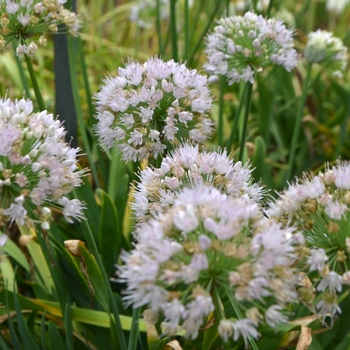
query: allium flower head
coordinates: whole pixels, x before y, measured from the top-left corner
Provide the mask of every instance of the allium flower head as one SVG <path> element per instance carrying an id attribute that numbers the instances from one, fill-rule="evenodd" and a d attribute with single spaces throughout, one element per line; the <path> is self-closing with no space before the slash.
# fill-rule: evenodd
<path id="1" fill-rule="evenodd" d="M 311 63 L 319 63 L 323 66 L 334 75 L 337 76 L 342 77 L 342 71 L 346 70 L 347 62 L 347 48 L 343 44 L 342 40 L 338 38 L 333 36 L 333 33 L 326 31 L 322 30 L 318 30 L 315 32 L 310 32 L 308 35 L 308 39 L 304 54 L 307 61 Z"/>
<path id="2" fill-rule="evenodd" d="M 157 0 L 139 0 L 131 7 L 131 12 L 129 17 L 131 21 L 135 22 L 138 26 L 142 28 L 147 29 L 151 28 L 154 21 L 157 15 Z M 160 19 L 163 20 L 168 19 L 170 14 L 170 8 L 168 0 L 159 0 L 160 12 Z"/>
<path id="3" fill-rule="evenodd" d="M 197 337 L 199 327 L 214 309 L 213 290 L 219 291 L 223 303 L 227 297 L 225 292 L 221 293 L 223 287 L 227 288 L 237 300 L 249 306 L 252 300 L 259 302 L 266 297 L 281 305 L 294 300 L 296 296 L 294 285 L 295 280 L 291 266 L 294 262 L 291 232 L 272 220 L 262 220 L 260 208 L 256 203 L 252 202 L 246 194 L 236 198 L 222 193 L 216 188 L 202 184 L 191 188 L 184 188 L 175 199 L 173 207 L 162 214 L 156 219 L 152 219 L 136 228 L 135 237 L 137 242 L 133 251 L 124 254 L 122 258 L 124 264 L 118 272 L 119 281 L 127 284 L 124 301 L 134 307 L 147 306 L 155 312 L 163 314 L 165 322 L 169 322 L 169 330 L 175 330 L 180 324 L 186 331 L 186 336 L 193 339 Z M 241 334 L 245 339 L 248 334 L 255 336 L 257 325 L 254 321 L 254 327 L 249 329 L 237 327 L 241 323 L 235 323 L 231 332 L 221 325 L 220 332 L 225 340 L 232 332 L 236 341 Z M 267 304 L 261 303 L 264 308 Z"/>
<path id="4" fill-rule="evenodd" d="M 342 285 L 348 282 L 340 277 L 349 271 L 348 264 L 350 257 L 349 243 L 350 239 L 350 233 L 348 224 L 350 219 L 350 163 L 338 161 L 333 167 L 327 166 L 325 172 L 317 175 L 305 174 L 303 178 L 295 183 L 289 185 L 285 191 L 279 194 L 279 198 L 270 203 L 266 213 L 283 224 L 293 225 L 303 235 L 304 239 L 295 238 L 295 242 L 300 246 L 295 250 L 299 252 L 298 266 L 304 274 L 311 274 L 312 282 L 309 289 L 318 292 L 332 296 L 331 301 L 326 303 L 325 299 L 315 306 L 323 316 L 326 309 L 331 315 L 340 310 L 336 303 L 337 297 L 336 293 L 342 292 Z"/>
<path id="5" fill-rule="evenodd" d="M 67 28 L 69 34 L 76 37 L 81 26 L 76 14 L 64 8 L 64 4 L 67 0 L 44 0 L 46 1 L 30 0 L 17 1 L 11 0 L 0 0 L 0 50 L 4 48 L 7 44 L 13 40 L 18 40 L 18 44 L 16 52 L 20 58 L 25 54 L 33 58 L 37 49 L 37 45 L 42 46 L 46 46 L 46 41 L 45 34 L 52 34 L 57 33 L 59 29 L 59 25 L 64 24 Z"/>
<path id="6" fill-rule="evenodd" d="M 118 68 L 118 76 L 106 78 L 104 85 L 96 96 L 98 112 L 96 130 L 102 146 L 108 149 L 116 145 L 123 155 L 123 159 L 135 161 L 147 158 L 151 155 L 155 158 L 164 152 L 167 143 L 174 144 L 179 143 L 179 139 L 184 138 L 196 143 L 203 143 L 212 132 L 213 123 L 208 117 L 212 104 L 212 99 L 207 84 L 207 78 L 194 70 L 190 70 L 183 64 L 178 64 L 172 60 L 165 62 L 158 58 L 151 58 L 143 64 L 135 62 L 130 62 L 123 68 Z"/>
<path id="7" fill-rule="evenodd" d="M 234 2 L 234 6 L 236 10 L 240 12 L 244 12 L 249 9 L 252 8 L 253 4 L 253 0 L 237 0 Z M 257 0 L 256 3 L 256 9 L 260 12 L 267 9 L 269 4 L 269 0 Z"/>
<path id="8" fill-rule="evenodd" d="M 185 144 L 170 153 L 167 157 L 163 159 L 160 168 L 147 168 L 139 173 L 140 180 L 136 185 L 135 199 L 132 206 L 138 222 L 145 221 L 151 216 L 156 216 L 163 212 L 173 204 L 178 193 L 185 187 L 192 187 L 199 184 L 213 185 L 221 191 L 235 197 L 240 197 L 246 193 L 253 202 L 258 202 L 262 198 L 263 192 L 262 187 L 258 184 L 253 182 L 251 174 L 252 169 L 248 162 L 244 165 L 240 162 L 234 163 L 233 159 L 227 154 L 226 150 L 206 151 L 199 151 L 199 147 Z"/>
<path id="9" fill-rule="evenodd" d="M 44 229 L 48 229 L 51 218 L 51 207 L 63 208 L 63 212 L 68 222 L 72 222 L 72 218 L 81 218 L 82 203 L 77 200 L 70 200 L 66 197 L 74 188 L 81 185 L 81 177 L 84 172 L 77 169 L 77 156 L 79 149 L 71 148 L 64 140 L 65 131 L 61 123 L 45 111 L 38 113 L 33 112 L 32 101 L 23 99 L 13 102 L 9 99 L 0 99 L 0 207 L 0 228 L 7 224 L 5 222 L 16 223 L 30 227 L 39 222 Z"/>
<path id="10" fill-rule="evenodd" d="M 350 0 L 327 0 L 326 4 L 326 8 L 328 11 L 339 15 L 345 10 L 346 6 L 350 4 Z"/>
<path id="11" fill-rule="evenodd" d="M 282 65 L 287 71 L 291 71 L 297 64 L 297 54 L 293 47 L 292 30 L 286 28 L 282 21 L 277 20 L 273 18 L 267 19 L 254 13 L 248 12 L 243 16 L 234 16 L 220 19 L 213 32 L 208 36 L 206 52 L 207 56 L 207 62 L 204 67 L 212 77 L 212 81 L 219 75 L 223 75 L 227 77 L 229 85 L 241 81 L 241 80 L 252 83 L 254 82 L 254 74 L 269 66 L 278 65 Z"/>

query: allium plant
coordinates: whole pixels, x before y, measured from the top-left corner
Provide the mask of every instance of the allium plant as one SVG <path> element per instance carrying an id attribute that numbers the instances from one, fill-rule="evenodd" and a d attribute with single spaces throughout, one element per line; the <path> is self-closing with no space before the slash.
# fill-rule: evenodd
<path id="1" fill-rule="evenodd" d="M 41 46 L 45 46 L 47 42 L 46 35 L 53 34 L 63 31 L 59 25 L 63 24 L 68 29 L 64 29 L 64 32 L 68 31 L 71 36 L 78 36 L 78 31 L 81 26 L 76 14 L 64 8 L 64 4 L 67 0 L 46 0 L 42 1 L 34 0 L 15 1 L 9 0 L 0 0 L 0 50 L 4 48 L 9 42 L 14 41 L 17 43 L 16 53 L 18 57 L 23 57 L 23 55 L 34 56 L 37 49 L 37 45 Z"/>
<path id="2" fill-rule="evenodd" d="M 333 36 L 333 33 L 323 30 L 318 30 L 315 32 L 310 32 L 308 35 L 308 39 L 304 54 L 306 60 L 310 63 L 319 63 L 325 68 L 334 76 L 342 77 L 343 75 L 342 71 L 346 69 L 348 57 L 347 56 L 347 49 L 344 45 L 341 39 Z"/>
<path id="3" fill-rule="evenodd" d="M 346 6 L 350 4 L 350 1 L 348 0 L 327 0 L 326 5 L 326 9 L 330 12 L 335 13 L 339 15 L 345 10 Z"/>
<path id="4" fill-rule="evenodd" d="M 291 266 L 294 262 L 293 245 L 297 234 L 293 235 L 291 230 L 283 228 L 277 221 L 262 219 L 259 205 L 251 200 L 246 193 L 236 198 L 222 193 L 215 187 L 202 185 L 183 189 L 178 195 L 171 209 L 137 228 L 135 234 L 137 242 L 133 251 L 122 255 L 123 266 L 119 266 L 119 281 L 127 284 L 123 302 L 134 307 L 146 306 L 155 323 L 158 316 L 165 321 L 163 330 L 167 335 L 175 334 L 179 325 L 186 331 L 186 337 L 193 339 L 198 336 L 199 329 L 214 309 L 219 325 L 218 330 L 225 342 L 232 336 L 235 342 L 241 335 L 247 343 L 248 337 L 258 338 L 258 323 L 265 323 L 272 327 L 288 320 L 281 310 L 286 303 L 294 301 L 296 297 L 294 272 Z M 237 314 L 225 314 L 221 304 L 229 299 Z M 259 305 L 259 309 L 252 306 L 252 301 Z"/>
<path id="5" fill-rule="evenodd" d="M 337 294 L 347 287 L 350 283 L 350 232 L 349 228 L 350 212 L 350 163 L 338 161 L 337 165 L 327 168 L 325 172 L 318 175 L 305 175 L 303 179 L 292 184 L 283 192 L 279 194 L 279 198 L 271 203 L 267 211 L 270 217 L 274 218 L 284 224 L 293 225 L 304 234 L 305 243 L 301 242 L 298 251 L 300 255 L 299 263 L 302 271 L 309 272 L 310 279 L 307 284 L 303 283 L 299 291 L 301 300 L 314 309 L 313 301 L 315 297 L 314 289 L 322 294 L 322 300 L 316 304 L 316 308 L 324 320 L 327 315 L 332 316 L 341 311 L 337 303 Z"/>
<path id="6" fill-rule="evenodd" d="M 39 223 L 43 229 L 48 229 L 52 218 L 52 208 L 61 209 L 67 221 L 72 223 L 74 218 L 78 219 L 82 218 L 82 210 L 84 206 L 80 200 L 76 199 L 71 200 L 67 197 L 74 187 L 81 186 L 81 177 L 85 171 L 78 170 L 76 158 L 80 148 L 72 148 L 64 140 L 65 130 L 59 120 L 55 120 L 54 116 L 44 111 L 37 113 L 33 113 L 33 103 L 29 100 L 21 99 L 14 102 L 9 99 L 0 99 L 0 218 L 0 230 L 8 224 L 16 223 L 30 228 Z"/>
<path id="7" fill-rule="evenodd" d="M 233 197 L 238 197 L 247 194 L 252 201 L 257 202 L 262 198 L 263 190 L 259 184 L 254 183 L 251 174 L 252 170 L 249 161 L 244 165 L 240 162 L 234 163 L 233 159 L 227 154 L 226 150 L 206 151 L 200 152 L 198 146 L 193 146 L 188 144 L 184 144 L 173 151 L 165 158 L 162 161 L 160 168 L 154 168 L 148 167 L 139 173 L 139 181 L 136 185 L 136 191 L 132 208 L 136 216 L 137 222 L 143 222 L 147 220 L 151 217 L 156 217 L 173 205 L 177 194 L 185 187 L 192 187 L 200 184 L 204 184 L 218 188 L 221 192 L 226 193 Z"/>
<path id="8" fill-rule="evenodd" d="M 283 22 L 272 18 L 266 19 L 260 15 L 248 11 L 244 16 L 235 16 L 223 18 L 219 20 L 213 32 L 207 38 L 207 46 L 205 51 L 207 55 L 207 62 L 204 66 L 214 81 L 220 75 L 226 76 L 229 86 L 242 80 L 253 84 L 255 72 L 260 72 L 267 67 L 275 65 L 282 65 L 287 71 L 291 71 L 298 63 L 298 56 L 293 43 L 293 30 L 287 29 Z"/>
<path id="9" fill-rule="evenodd" d="M 172 60 L 165 62 L 158 58 L 151 58 L 143 64 L 131 61 L 125 65 L 125 68 L 118 68 L 118 76 L 106 78 L 104 87 L 96 94 L 97 116 L 98 122 L 95 128 L 102 146 L 106 149 L 116 146 L 122 154 L 123 159 L 127 161 L 135 161 L 144 159 L 152 156 L 156 158 L 164 153 L 168 145 L 178 145 L 180 139 L 184 138 L 196 143 L 203 143 L 212 132 L 213 123 L 208 116 L 212 106 L 212 100 L 207 78 L 196 71 L 188 69 L 184 64 L 178 64 Z"/>
<path id="10" fill-rule="evenodd" d="M 131 21 L 135 22 L 138 26 L 142 28 L 147 29 L 151 28 L 154 23 L 154 19 L 157 15 L 157 0 L 139 0 L 132 6 L 129 18 Z M 168 19 L 170 15 L 170 8 L 168 0 L 159 0 L 159 14 L 161 20 Z"/>

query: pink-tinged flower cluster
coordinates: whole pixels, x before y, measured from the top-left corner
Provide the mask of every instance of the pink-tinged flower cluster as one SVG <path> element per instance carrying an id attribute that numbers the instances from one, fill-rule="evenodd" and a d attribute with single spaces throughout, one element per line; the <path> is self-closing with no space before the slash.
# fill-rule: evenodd
<path id="1" fill-rule="evenodd" d="M 73 36 L 78 36 L 78 31 L 81 26 L 76 14 L 64 8 L 64 4 L 67 0 L 47 0 L 43 1 L 33 0 L 20 1 L 8 0 L 0 0 L 0 12 L 2 15 L 0 19 L 0 50 L 4 48 L 8 43 L 15 39 L 19 41 L 16 51 L 17 56 L 21 58 L 23 55 L 34 56 L 37 49 L 37 44 L 40 46 L 45 46 L 47 41 L 45 35 L 58 33 L 59 29 L 59 25 L 64 25 L 68 29 L 68 33 Z"/>
<path id="2" fill-rule="evenodd" d="M 251 174 L 252 170 L 248 162 L 244 165 L 240 162 L 234 163 L 233 159 L 227 154 L 226 150 L 200 151 L 198 146 L 193 146 L 188 144 L 184 144 L 173 151 L 165 158 L 162 161 L 160 168 L 152 168 L 148 167 L 140 172 L 132 207 L 138 222 L 142 222 L 147 220 L 151 217 L 156 217 L 167 209 L 172 206 L 179 192 L 185 187 L 192 187 L 196 185 L 203 184 L 216 187 L 221 191 L 228 194 L 233 197 L 239 197 L 245 194 L 255 202 L 259 202 L 263 195 L 263 188 L 258 184 L 254 183 Z"/>
<path id="3" fill-rule="evenodd" d="M 248 11 L 244 16 L 236 16 L 221 18 L 214 29 L 213 33 L 209 34 L 207 38 L 207 48 L 206 46 L 207 61 L 204 67 L 210 75 L 212 81 L 216 80 L 220 75 L 226 76 L 229 85 L 241 81 L 249 82 L 253 84 L 255 73 L 261 71 L 265 68 L 270 66 L 277 65 L 283 66 L 289 72 L 298 65 L 298 56 L 293 43 L 293 30 L 287 29 L 282 21 L 272 18 L 266 19 L 260 15 Z"/>
<path id="4" fill-rule="evenodd" d="M 45 111 L 38 113 L 33 113 L 33 103 L 29 100 L 21 99 L 14 102 L 9 99 L 0 99 L 0 224 L 2 228 L 7 222 L 16 223 L 30 227 L 37 223 L 41 224 L 42 228 L 48 229 L 51 218 L 51 207 L 61 208 L 67 221 L 71 223 L 73 218 L 81 219 L 84 206 L 79 200 L 69 200 L 67 197 L 73 188 L 81 185 L 81 176 L 85 173 L 77 168 L 77 157 L 80 148 L 72 148 L 64 141 L 65 131 L 60 121 L 56 119 Z"/>
<path id="5" fill-rule="evenodd" d="M 341 312 L 337 302 L 337 293 L 341 292 L 344 284 L 349 284 L 348 272 L 349 272 L 347 263 L 350 258 L 350 233 L 348 229 L 348 222 L 350 218 L 350 163 L 338 161 L 333 167 L 327 166 L 325 172 L 317 175 L 305 174 L 303 179 L 289 185 L 287 189 L 280 193 L 278 198 L 270 203 L 267 211 L 268 215 L 284 224 L 286 223 L 294 225 L 304 235 L 304 240 L 300 241 L 300 247 L 297 249 L 300 255 L 299 262 L 299 267 L 305 274 L 312 273 L 312 282 L 307 277 L 304 281 L 308 281 L 307 286 L 305 284 L 300 288 L 301 300 L 312 306 L 315 298 L 314 290 L 322 295 L 322 300 L 316 304 L 317 311 L 322 315 L 323 319 L 327 316 L 333 316 L 337 312 Z"/>
<path id="6" fill-rule="evenodd" d="M 154 313 L 162 314 L 165 325 L 164 330 L 166 334 L 174 334 L 180 325 L 186 332 L 186 337 L 193 339 L 197 337 L 199 329 L 217 305 L 215 296 L 217 292 L 222 302 L 227 300 L 226 290 L 247 309 L 253 300 L 263 305 L 262 309 L 267 309 L 266 319 L 253 317 L 253 312 L 247 312 L 246 319 L 233 322 L 231 326 L 234 342 L 241 336 L 246 340 L 248 336 L 258 337 L 257 327 L 260 322 L 274 326 L 286 320 L 281 311 L 286 303 L 295 301 L 296 292 L 294 287 L 296 280 L 292 266 L 295 262 L 293 229 L 284 229 L 276 221 L 262 218 L 262 214 L 259 204 L 251 200 L 246 192 L 236 197 L 222 193 L 219 189 L 201 183 L 190 188 L 185 187 L 177 195 L 171 208 L 160 214 L 157 219 L 152 219 L 137 226 L 135 233 L 136 244 L 134 250 L 121 256 L 124 265 L 119 266 L 118 281 L 127 284 L 123 301 L 134 307 L 147 306 Z M 272 310 L 267 308 L 272 299 L 275 306 Z M 225 341 L 226 333 L 218 328 Z M 279 313 L 275 320 L 270 320 Z"/>
<path id="7" fill-rule="evenodd" d="M 124 160 L 135 161 L 162 155 L 167 148 L 167 144 L 177 145 L 182 138 L 195 143 L 202 143 L 209 137 L 213 130 L 213 123 L 208 116 L 212 106 L 212 100 L 208 85 L 207 78 L 196 71 L 188 69 L 184 64 L 178 64 L 172 60 L 165 62 L 158 58 L 151 58 L 143 64 L 132 61 L 126 64 L 124 68 L 118 68 L 118 76 L 106 78 L 104 87 L 96 94 L 97 116 L 98 122 L 96 126 L 96 130 L 102 146 L 107 149 L 116 146 L 122 154 Z"/>

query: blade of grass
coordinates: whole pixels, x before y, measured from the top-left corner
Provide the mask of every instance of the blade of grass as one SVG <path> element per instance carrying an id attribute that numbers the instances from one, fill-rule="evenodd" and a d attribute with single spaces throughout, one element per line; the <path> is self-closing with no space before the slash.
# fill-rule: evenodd
<path id="1" fill-rule="evenodd" d="M 294 168 L 294 164 L 296 149 L 300 131 L 302 117 L 307 95 L 311 74 L 312 64 L 308 64 L 306 76 L 304 80 L 303 85 L 301 96 L 299 102 L 295 123 L 294 128 L 291 147 L 290 152 L 287 172 L 286 175 L 286 180 L 290 182 L 292 174 Z"/>
<path id="2" fill-rule="evenodd" d="M 40 110 L 41 111 L 46 110 L 45 104 L 38 84 L 34 70 L 30 57 L 25 54 L 26 55 L 24 55 L 27 66 L 31 80 L 35 94 L 38 106 Z"/>
<path id="3" fill-rule="evenodd" d="M 211 25 L 223 2 L 222 1 L 218 1 L 217 0 L 216 5 L 209 19 L 205 28 L 201 34 L 191 54 L 188 62 L 188 66 L 192 67 L 191 66 L 194 60 L 194 58 L 198 50 L 199 50 L 203 40 L 209 29 Z"/>
<path id="4" fill-rule="evenodd" d="M 80 132 L 82 137 L 83 145 L 89 161 L 89 165 L 91 169 L 94 180 L 97 187 L 101 187 L 100 186 L 98 175 L 92 155 L 91 149 L 87 135 L 85 124 L 83 117 L 79 95 L 79 91 L 77 75 L 76 55 L 76 51 L 74 46 L 75 38 L 68 37 L 67 40 L 68 46 L 69 66 L 74 102 L 76 110 Z"/>
<path id="5" fill-rule="evenodd" d="M 137 348 L 137 342 L 139 331 L 139 327 L 138 325 L 140 317 L 140 308 L 134 308 L 132 314 L 132 321 L 131 328 L 129 336 L 128 350 L 136 350 Z"/>
<path id="6" fill-rule="evenodd" d="M 14 299 L 14 303 L 16 312 L 16 316 L 19 332 L 24 345 L 25 350 L 39 350 L 36 343 L 35 339 L 33 339 L 32 335 L 29 330 L 24 317 L 21 311 L 17 296 L 17 292 L 15 290 L 13 294 Z"/>
<path id="7" fill-rule="evenodd" d="M 95 258 L 98 265 L 102 274 L 103 279 L 103 283 L 105 283 L 109 297 L 109 301 L 112 313 L 114 316 L 116 330 L 120 344 L 119 344 L 121 349 L 126 349 L 126 342 L 122 327 L 121 321 L 119 315 L 117 308 L 115 299 L 111 288 L 110 283 L 102 262 L 95 240 L 88 223 L 87 219 L 81 221 L 81 226 L 86 240 L 90 250 Z"/>

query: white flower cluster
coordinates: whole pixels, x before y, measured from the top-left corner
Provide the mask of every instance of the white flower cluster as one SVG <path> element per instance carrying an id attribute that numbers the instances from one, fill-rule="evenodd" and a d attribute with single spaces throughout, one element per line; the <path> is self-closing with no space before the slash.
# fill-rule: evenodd
<path id="1" fill-rule="evenodd" d="M 348 59 L 347 54 L 347 47 L 344 46 L 342 40 L 338 38 L 333 36 L 333 33 L 326 31 L 322 30 L 318 30 L 315 32 L 310 32 L 308 35 L 308 39 L 304 54 L 307 61 L 311 63 L 320 63 L 325 68 L 332 73 L 333 76 L 343 77 L 343 72 L 346 68 Z"/>
<path id="2" fill-rule="evenodd" d="M 17 56 L 21 58 L 25 54 L 33 58 L 37 49 L 37 45 L 33 39 L 39 37 L 37 43 L 42 46 L 46 45 L 45 33 L 53 34 L 58 32 L 58 26 L 64 24 L 68 29 L 68 33 L 73 36 L 77 36 L 81 25 L 76 14 L 64 8 L 64 4 L 67 0 L 46 0 L 42 1 L 34 0 L 23 0 L 19 1 L 7 0 L 0 0 L 0 12 L 2 15 L 0 19 L 0 50 L 15 38 L 20 40 L 16 50 Z"/>
<path id="3" fill-rule="evenodd" d="M 156 217 L 172 206 L 178 193 L 185 187 L 190 187 L 194 185 L 205 184 L 208 186 L 213 186 L 233 197 L 239 197 L 246 194 L 255 202 L 259 202 L 262 197 L 263 193 L 262 187 L 258 184 L 254 183 L 251 174 L 252 170 L 249 163 L 244 165 L 240 162 L 234 163 L 232 159 L 228 156 L 226 150 L 208 151 L 199 151 L 198 145 L 194 146 L 188 144 L 184 144 L 173 151 L 165 158 L 162 161 L 160 168 L 153 169 L 149 167 L 140 172 L 132 207 L 138 223 L 148 220 L 151 216 Z"/>
<path id="4" fill-rule="evenodd" d="M 139 0 L 131 7 L 130 17 L 129 17 L 131 21 L 136 23 L 140 27 L 146 29 L 150 28 L 155 24 L 151 22 L 154 22 L 157 15 L 157 0 Z M 159 0 L 159 4 L 160 18 L 161 20 L 168 19 L 170 14 L 170 8 L 168 0 Z"/>
<path id="5" fill-rule="evenodd" d="M 248 9 L 252 9 L 253 5 L 253 0 L 237 0 L 236 2 L 235 0 L 234 6 L 235 10 L 240 12 L 244 12 Z M 267 9 L 269 5 L 269 1 L 271 0 L 257 0 L 256 3 L 256 10 L 260 12 Z"/>
<path id="6" fill-rule="evenodd" d="M 44 229 L 48 229 L 51 218 L 51 207 L 63 208 L 63 213 L 67 221 L 73 223 L 72 218 L 81 218 L 84 205 L 77 199 L 70 200 L 66 197 L 74 187 L 80 186 L 84 171 L 77 170 L 77 154 L 80 148 L 71 148 L 64 140 L 65 131 L 61 123 L 45 111 L 38 113 L 33 113 L 33 105 L 31 101 L 23 99 L 13 102 L 9 99 L 0 99 L 0 208 L 0 228 L 4 226 L 6 222 L 17 223 L 30 227 L 39 222 Z"/>
<path id="7" fill-rule="evenodd" d="M 119 281 L 127 284 L 124 301 L 134 307 L 147 306 L 155 313 L 163 313 L 165 325 L 165 333 L 174 334 L 180 325 L 186 330 L 186 336 L 193 339 L 197 337 L 199 329 L 215 307 L 214 290 L 219 290 L 221 300 L 225 300 L 225 293 L 223 289 L 227 288 L 245 308 L 254 300 L 260 302 L 268 298 L 263 307 L 267 309 L 272 299 L 275 306 L 263 316 L 254 317 L 247 312 L 246 318 L 232 323 L 230 332 L 221 325 L 218 330 L 224 339 L 233 334 L 235 342 L 241 334 L 246 340 L 248 336 L 258 337 L 257 327 L 260 322 L 276 327 L 280 322 L 286 322 L 286 317 L 280 312 L 285 304 L 296 300 L 295 277 L 291 266 L 295 262 L 293 247 L 295 236 L 290 229 L 282 229 L 280 224 L 275 221 L 261 218 L 260 206 L 249 198 L 247 194 L 236 197 L 221 193 L 218 189 L 201 184 L 180 191 L 174 201 L 173 206 L 156 219 L 152 219 L 136 228 L 135 235 L 137 242 L 133 251 L 122 255 L 123 266 L 119 266 Z M 276 316 L 272 322 L 272 313 Z M 250 328 L 243 327 L 247 323 Z"/>
<path id="8" fill-rule="evenodd" d="M 316 176 L 305 176 L 303 180 L 290 185 L 275 201 L 271 202 L 267 211 L 268 215 L 283 223 L 292 223 L 304 234 L 306 246 L 301 242 L 299 262 L 303 271 L 317 272 L 320 279 L 314 278 L 315 286 L 311 282 L 308 287 L 301 288 L 301 299 L 310 304 L 316 298 L 312 289 L 322 293 L 322 300 L 315 306 L 324 319 L 328 315 L 332 316 L 337 312 L 341 312 L 337 302 L 337 292 L 341 292 L 344 284 L 350 284 L 350 274 L 346 263 L 350 257 L 350 234 L 348 230 L 348 222 L 350 218 L 350 163 L 338 161 L 337 165 L 330 168 Z"/>
<path id="9" fill-rule="evenodd" d="M 122 153 L 124 160 L 135 161 L 147 158 L 151 155 L 155 158 L 164 152 L 167 143 L 175 145 L 183 138 L 196 143 L 203 143 L 213 131 L 213 123 L 208 117 L 212 104 L 211 94 L 208 88 L 208 82 L 205 76 L 198 74 L 196 70 L 190 70 L 183 64 L 178 64 L 172 60 L 165 62 L 158 58 L 151 58 L 143 64 L 135 62 L 130 62 L 123 68 L 118 68 L 118 75 L 105 79 L 105 84 L 96 95 L 97 115 L 98 122 L 96 129 L 101 145 L 108 149 L 115 145 Z"/>
<path id="10" fill-rule="evenodd" d="M 220 19 L 213 32 L 207 38 L 207 45 L 206 49 L 207 59 L 207 63 L 203 66 L 211 76 L 211 80 L 215 80 L 220 75 L 226 76 L 227 80 L 230 85 L 243 80 L 243 81 L 253 83 L 255 73 L 260 71 L 266 67 L 274 65 L 282 65 L 287 71 L 291 71 L 298 63 L 298 56 L 293 43 L 293 31 L 286 28 L 282 22 L 273 18 L 266 19 L 260 15 L 251 12 L 247 12 L 244 16 L 234 16 Z"/>
<path id="11" fill-rule="evenodd" d="M 340 15 L 345 10 L 346 6 L 350 4 L 350 0 L 327 0 L 326 5 L 326 9 L 330 12 L 336 13 L 336 14 Z"/>

